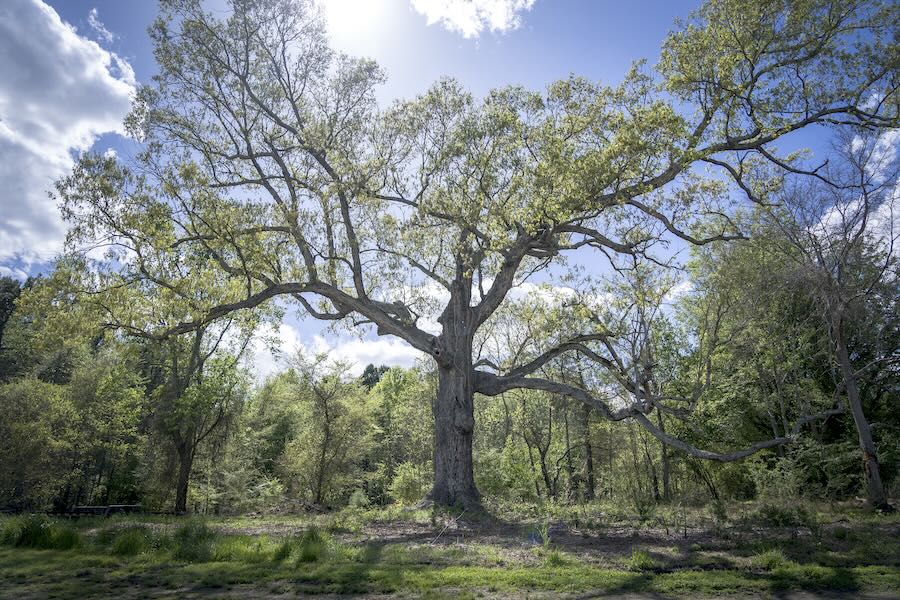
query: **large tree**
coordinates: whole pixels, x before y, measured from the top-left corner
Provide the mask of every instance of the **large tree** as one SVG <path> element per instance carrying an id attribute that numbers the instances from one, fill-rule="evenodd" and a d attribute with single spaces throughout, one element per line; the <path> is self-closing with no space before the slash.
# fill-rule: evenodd
<path id="1" fill-rule="evenodd" d="M 881 128 L 897 124 L 897 6 L 846 0 L 763 1 L 711 0 L 667 38 L 655 72 L 638 62 L 619 85 L 605 86 L 574 77 L 551 84 L 544 93 L 506 86 L 477 101 L 452 80 L 440 81 L 419 98 L 379 110 L 373 93 L 384 76 L 373 62 L 339 55 L 328 47 L 322 21 L 308 0 L 235 0 L 224 17 L 204 12 L 200 0 L 165 0 L 151 32 L 160 74 L 139 93 L 129 125 L 147 148 L 132 167 L 87 155 L 59 189 L 78 242 L 96 236 L 128 246 L 129 252 L 106 264 L 107 283 L 145 281 L 191 301 L 190 318 L 160 327 L 156 336 L 181 334 L 233 312 L 273 302 L 294 303 L 312 317 L 398 337 L 433 359 L 437 370 L 433 501 L 450 504 L 478 502 L 472 467 L 473 396 L 522 389 L 541 390 L 587 403 L 608 420 L 633 419 L 663 441 L 705 458 L 728 460 L 787 441 L 779 437 L 730 454 L 705 451 L 679 442 L 656 427 L 648 415 L 666 400 L 647 393 L 649 373 L 618 359 L 608 329 L 593 319 L 570 319 L 571 330 L 556 332 L 522 354 L 481 355 L 488 324 L 514 287 L 530 277 L 559 282 L 567 257 L 615 263 L 624 255 L 660 260 L 669 244 L 705 244 L 741 238 L 730 218 L 728 177 L 751 200 L 759 197 L 745 182 L 745 172 L 765 162 L 782 171 L 803 170 L 773 147 L 785 135 L 812 126 Z M 549 377 L 548 364 L 572 353 L 583 355 L 622 384 L 622 393 L 610 401 L 587 384 Z M 199 270 L 172 268 L 171 257 L 188 249 L 205 262 Z M 215 270 L 231 283 L 205 294 L 194 293 Z M 720 172 L 704 177 L 702 166 Z"/>

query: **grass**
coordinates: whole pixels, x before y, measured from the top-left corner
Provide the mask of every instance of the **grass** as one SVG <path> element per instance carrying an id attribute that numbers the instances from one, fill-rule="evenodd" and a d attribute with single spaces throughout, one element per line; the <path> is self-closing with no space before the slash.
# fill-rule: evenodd
<path id="1" fill-rule="evenodd" d="M 211 519 L 136 517 L 68 522 L 36 517 L 0 518 L 0 597 L 43 598 L 82 598 L 101 588 L 112 594 L 120 588 L 152 596 L 166 590 L 200 594 L 229 589 L 237 596 L 328 593 L 351 594 L 401 594 L 429 597 L 474 597 L 496 593 L 519 597 L 529 590 L 545 594 L 632 593 L 666 596 L 731 596 L 774 597 L 786 591 L 890 592 L 900 588 L 900 543 L 894 534 L 900 521 L 895 515 L 872 520 L 867 515 L 819 510 L 815 519 L 823 535 L 814 535 L 803 524 L 775 525 L 761 519 L 751 523 L 731 518 L 727 536 L 717 537 L 694 526 L 687 540 L 654 528 L 607 513 L 592 520 L 594 538 L 565 534 L 575 530 L 564 510 L 554 515 L 534 514 L 528 522 L 482 521 L 433 541 L 455 513 L 433 515 L 427 511 L 388 512 L 354 509 L 346 514 L 261 518 L 225 518 Z M 548 545 L 529 543 L 527 533 L 546 525 L 548 517 L 560 533 Z M 590 507 L 570 514 L 584 523 Z M 636 527 L 621 535 L 624 522 Z"/>
<path id="2" fill-rule="evenodd" d="M 650 571 L 657 567 L 656 561 L 653 558 L 648 552 L 638 549 L 634 549 L 629 558 L 627 564 L 630 571 Z"/>

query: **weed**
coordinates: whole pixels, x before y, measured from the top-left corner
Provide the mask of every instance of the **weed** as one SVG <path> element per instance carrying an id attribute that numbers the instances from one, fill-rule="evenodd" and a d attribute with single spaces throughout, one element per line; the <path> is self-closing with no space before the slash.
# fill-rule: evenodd
<path id="1" fill-rule="evenodd" d="M 634 549 L 631 555 L 627 561 L 627 566 L 630 571 L 648 571 L 657 567 L 656 562 L 648 552 L 638 549 Z"/>
<path id="2" fill-rule="evenodd" d="M 544 519 L 540 521 L 537 527 L 537 533 L 539 534 L 542 544 L 545 549 L 549 548 L 551 542 L 550 527 L 550 522 L 549 517 L 545 517 Z"/>
<path id="3" fill-rule="evenodd" d="M 300 563 L 306 563 L 317 562 L 325 556 L 327 549 L 327 537 L 315 527 L 310 527 L 302 536 L 299 543 L 297 561 Z"/>
<path id="4" fill-rule="evenodd" d="M 788 566 L 791 562 L 780 549 L 770 549 L 759 553 L 752 558 L 752 563 L 755 567 L 771 571 L 781 567 Z"/>

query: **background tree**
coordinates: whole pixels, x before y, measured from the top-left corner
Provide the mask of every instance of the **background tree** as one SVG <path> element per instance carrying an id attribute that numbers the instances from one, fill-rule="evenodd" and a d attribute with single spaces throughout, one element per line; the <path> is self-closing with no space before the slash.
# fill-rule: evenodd
<path id="1" fill-rule="evenodd" d="M 349 496 L 352 490 L 360 488 L 362 459 L 370 443 L 372 426 L 370 412 L 364 400 L 362 386 L 347 377 L 348 366 L 340 363 L 329 364 L 327 355 L 318 355 L 310 360 L 298 354 L 292 365 L 298 378 L 295 394 L 302 412 L 296 435 L 285 448 L 281 467 L 290 482 L 290 488 L 316 506 L 327 506 Z"/>
<path id="2" fill-rule="evenodd" d="M 852 415 L 863 457 L 868 496 L 875 507 L 888 508 L 872 431 L 863 407 L 864 386 L 870 382 L 874 367 L 881 365 L 895 366 L 898 360 L 898 327 L 897 300 L 900 295 L 900 271 L 897 248 L 900 235 L 894 216 L 898 201 L 898 162 L 893 131 L 882 136 L 864 134 L 840 139 L 842 160 L 833 163 L 816 179 L 787 187 L 779 197 L 784 210 L 770 210 L 767 214 L 784 235 L 783 241 L 791 245 L 799 279 L 810 288 L 820 315 L 826 323 L 834 362 L 838 368 L 840 384 Z"/>

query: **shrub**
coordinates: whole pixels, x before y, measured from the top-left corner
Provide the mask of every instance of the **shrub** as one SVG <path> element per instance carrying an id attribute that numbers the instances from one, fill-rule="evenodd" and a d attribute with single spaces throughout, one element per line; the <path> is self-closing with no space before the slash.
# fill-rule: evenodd
<path id="1" fill-rule="evenodd" d="M 349 506 L 353 508 L 364 508 L 368 507 L 370 503 L 369 499 L 364 490 L 360 489 L 356 489 L 351 495 L 348 502 Z"/>
<path id="2" fill-rule="evenodd" d="M 766 503 L 760 506 L 757 512 L 757 517 L 760 522 L 769 526 L 782 527 L 801 524 L 796 513 L 793 508 L 780 506 Z"/>
<path id="3" fill-rule="evenodd" d="M 413 504 L 421 500 L 428 488 L 430 481 L 429 473 L 422 467 L 413 463 L 408 462 L 404 462 L 397 467 L 395 474 L 390 486 L 390 494 L 397 501 L 403 504 Z"/>
<path id="4" fill-rule="evenodd" d="M 769 549 L 754 556 L 752 560 L 753 565 L 759 568 L 764 569 L 769 571 L 788 565 L 790 562 L 780 549 Z"/>
<path id="5" fill-rule="evenodd" d="M 652 496 L 648 493 L 642 492 L 636 489 L 632 489 L 630 493 L 630 500 L 640 523 L 644 524 L 651 520 L 654 516 L 658 507 L 656 502 Z"/>

